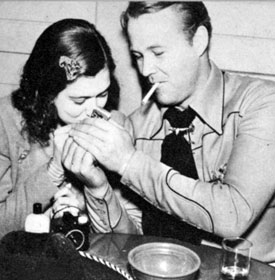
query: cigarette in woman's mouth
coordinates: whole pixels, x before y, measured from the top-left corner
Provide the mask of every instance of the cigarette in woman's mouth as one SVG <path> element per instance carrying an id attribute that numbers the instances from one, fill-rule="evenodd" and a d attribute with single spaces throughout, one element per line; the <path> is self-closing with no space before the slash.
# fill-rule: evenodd
<path id="1" fill-rule="evenodd" d="M 155 91 L 159 85 L 160 83 L 159 84 L 158 82 L 154 84 L 145 96 L 142 101 L 142 105 L 146 104 Z"/>

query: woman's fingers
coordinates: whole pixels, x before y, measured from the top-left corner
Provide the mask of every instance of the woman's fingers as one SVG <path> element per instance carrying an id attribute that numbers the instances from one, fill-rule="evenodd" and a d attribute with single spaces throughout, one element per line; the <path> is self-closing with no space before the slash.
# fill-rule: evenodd
<path id="1" fill-rule="evenodd" d="M 69 170 L 71 170 L 73 162 L 73 159 L 76 148 L 77 150 L 77 145 L 70 137 L 66 142 L 64 148 L 64 150 L 62 154 L 62 161 L 65 167 Z M 76 165 L 74 168 L 76 169 Z"/>
<path id="2" fill-rule="evenodd" d="M 63 196 L 70 196 L 72 192 L 71 188 L 71 184 L 66 184 L 66 185 L 60 188 L 59 189 L 55 194 L 53 198 L 55 202 L 58 199 Z"/>
<path id="3" fill-rule="evenodd" d="M 69 138 L 65 141 L 62 152 L 62 161 L 64 161 L 66 156 L 67 156 L 69 150 L 72 143 L 73 143 L 73 139 L 71 137 L 67 137 Z"/>
<path id="4" fill-rule="evenodd" d="M 64 196 L 60 197 L 54 202 L 54 203 L 52 207 L 53 211 L 53 212 L 55 215 L 55 217 L 59 217 L 64 215 L 62 214 L 67 211 L 71 212 L 75 217 L 79 212 L 78 202 L 79 201 L 75 198 Z M 56 216 L 57 215 L 59 216 Z"/>

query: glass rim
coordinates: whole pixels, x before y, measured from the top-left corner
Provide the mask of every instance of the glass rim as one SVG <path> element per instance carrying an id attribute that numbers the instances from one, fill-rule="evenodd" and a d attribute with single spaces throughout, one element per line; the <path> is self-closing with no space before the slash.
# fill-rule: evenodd
<path id="1" fill-rule="evenodd" d="M 247 239 L 240 237 L 225 237 L 227 238 L 223 238 L 222 243 L 222 247 L 227 250 L 232 251 L 243 251 L 251 249 L 253 245 L 253 243 Z M 241 241 L 242 247 L 238 247 L 238 245 L 235 246 L 237 247 L 233 247 L 226 244 L 226 242 L 235 242 Z"/>

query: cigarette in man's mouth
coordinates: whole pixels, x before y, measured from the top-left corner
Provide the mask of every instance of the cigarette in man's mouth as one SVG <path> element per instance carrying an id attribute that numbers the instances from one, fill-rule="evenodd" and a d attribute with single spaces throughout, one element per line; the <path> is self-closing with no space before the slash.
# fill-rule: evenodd
<path id="1" fill-rule="evenodd" d="M 158 82 L 154 84 L 143 99 L 142 101 L 142 105 L 146 104 L 155 91 L 159 85 L 160 83 L 159 84 Z"/>

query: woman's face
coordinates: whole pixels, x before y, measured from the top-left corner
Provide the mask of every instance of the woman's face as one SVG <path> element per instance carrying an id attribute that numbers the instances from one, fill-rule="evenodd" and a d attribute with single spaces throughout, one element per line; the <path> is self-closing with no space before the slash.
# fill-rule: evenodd
<path id="1" fill-rule="evenodd" d="M 108 89 L 110 85 L 110 73 L 108 69 L 104 68 L 95 77 L 89 76 L 83 76 L 76 79 L 73 83 L 68 85 L 65 89 L 58 94 L 54 101 L 55 107 L 56 105 L 58 115 L 62 122 L 69 124 L 76 123 L 82 120 L 88 116 L 91 116 L 93 109 L 99 107 L 103 108 L 107 102 L 108 94 Z"/>

